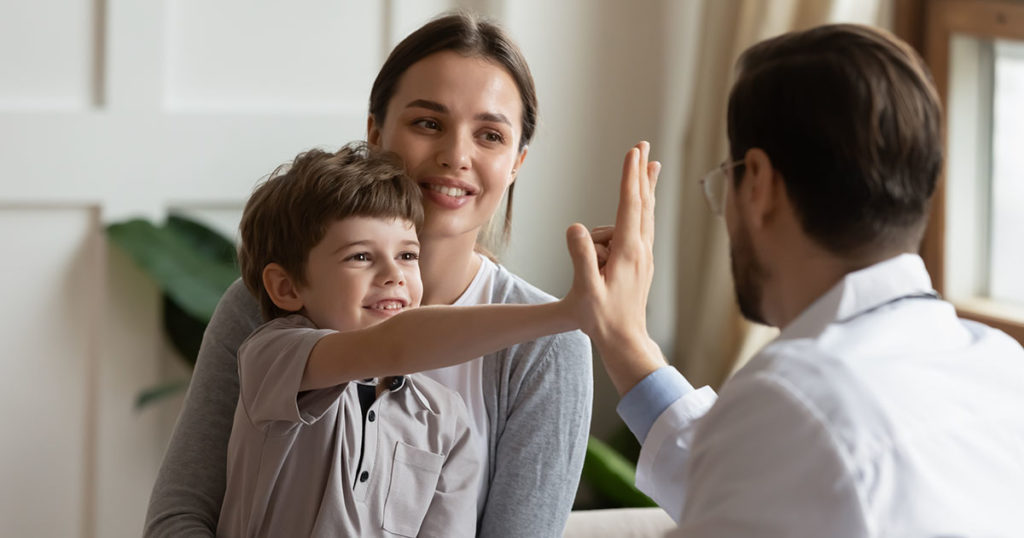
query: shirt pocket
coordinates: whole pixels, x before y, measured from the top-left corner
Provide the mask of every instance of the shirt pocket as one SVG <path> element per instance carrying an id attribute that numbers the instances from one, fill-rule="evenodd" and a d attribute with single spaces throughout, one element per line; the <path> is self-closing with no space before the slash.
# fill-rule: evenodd
<path id="1" fill-rule="evenodd" d="M 417 535 L 428 508 L 433 499 L 440 473 L 444 460 L 444 456 L 416 448 L 399 441 L 396 445 L 390 484 L 385 502 L 383 528 L 388 531 L 402 536 L 413 537 Z"/>

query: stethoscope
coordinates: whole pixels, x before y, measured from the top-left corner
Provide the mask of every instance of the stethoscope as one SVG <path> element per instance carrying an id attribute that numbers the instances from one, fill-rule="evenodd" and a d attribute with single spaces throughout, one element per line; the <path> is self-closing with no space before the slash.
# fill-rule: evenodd
<path id="1" fill-rule="evenodd" d="M 857 318 L 898 302 L 913 299 L 918 299 L 941 300 L 941 297 L 938 292 L 933 290 L 926 292 L 920 292 L 898 296 L 889 300 L 847 317 L 836 321 L 835 323 L 847 323 Z"/>

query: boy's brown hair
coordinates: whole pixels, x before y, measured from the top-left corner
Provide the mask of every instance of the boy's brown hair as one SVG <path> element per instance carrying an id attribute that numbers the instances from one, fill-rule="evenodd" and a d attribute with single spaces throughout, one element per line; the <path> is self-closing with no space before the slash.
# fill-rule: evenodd
<path id="1" fill-rule="evenodd" d="M 239 262 L 244 283 L 258 300 L 264 321 L 290 314 L 274 304 L 263 284 L 262 272 L 269 263 L 279 263 L 297 285 L 306 285 L 305 271 L 308 254 L 323 238 L 328 227 L 337 220 L 353 216 L 407 220 L 418 229 L 424 220 L 420 189 L 407 175 L 400 159 L 392 153 L 372 151 L 362 142 L 346 144 L 334 154 L 316 149 L 299 154 L 290 165 L 279 166 L 252 194 L 245 207 L 240 224 Z"/>

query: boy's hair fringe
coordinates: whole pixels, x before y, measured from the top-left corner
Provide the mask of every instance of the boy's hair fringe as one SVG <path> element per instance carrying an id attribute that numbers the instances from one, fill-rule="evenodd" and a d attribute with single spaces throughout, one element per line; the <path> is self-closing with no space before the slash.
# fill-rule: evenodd
<path id="1" fill-rule="evenodd" d="M 279 166 L 256 188 L 245 206 L 240 224 L 239 263 L 244 284 L 258 299 L 264 321 L 290 314 L 274 304 L 264 286 L 262 275 L 265 267 L 271 263 L 278 263 L 299 286 L 306 284 L 305 270 L 309 253 L 323 238 L 329 226 L 338 220 L 353 216 L 407 220 L 418 230 L 424 220 L 420 188 L 407 176 L 401 159 L 393 153 L 371 150 L 364 142 L 353 142 L 332 153 L 315 149 L 299 154 L 292 163 Z"/>

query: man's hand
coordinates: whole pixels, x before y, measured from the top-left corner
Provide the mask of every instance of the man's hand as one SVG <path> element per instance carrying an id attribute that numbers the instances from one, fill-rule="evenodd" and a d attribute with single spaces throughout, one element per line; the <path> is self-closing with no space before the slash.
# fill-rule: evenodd
<path id="1" fill-rule="evenodd" d="M 641 142 L 627 153 L 623 167 L 615 228 L 603 227 L 589 234 L 582 224 L 573 224 L 567 231 L 567 242 L 574 266 L 574 283 L 567 297 L 582 330 L 593 340 L 611 378 L 620 394 L 624 394 L 647 375 L 665 364 L 660 350 L 647 334 L 646 321 L 646 303 L 653 275 L 654 190 L 661 167 L 659 162 L 649 162 L 649 143 Z"/>

